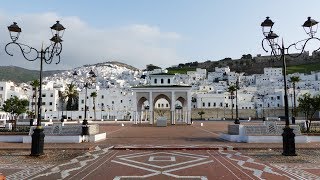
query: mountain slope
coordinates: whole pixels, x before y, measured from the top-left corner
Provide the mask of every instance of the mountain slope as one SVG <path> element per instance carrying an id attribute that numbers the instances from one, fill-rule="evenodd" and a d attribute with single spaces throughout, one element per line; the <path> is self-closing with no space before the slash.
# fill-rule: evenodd
<path id="1" fill-rule="evenodd" d="M 31 81 L 37 79 L 39 79 L 39 71 L 34 70 L 30 70 L 15 66 L 0 66 L 0 80 L 3 81 L 12 81 L 16 83 L 19 83 Z M 43 74 L 44 77 L 49 76 L 63 71 L 59 70 L 55 70 L 53 71 L 44 71 Z"/>

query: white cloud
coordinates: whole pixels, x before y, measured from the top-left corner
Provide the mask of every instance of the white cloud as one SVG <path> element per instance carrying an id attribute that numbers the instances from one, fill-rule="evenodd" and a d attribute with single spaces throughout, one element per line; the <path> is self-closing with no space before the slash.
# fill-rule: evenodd
<path id="1" fill-rule="evenodd" d="M 41 47 L 42 42 L 47 46 L 51 37 L 51 32 L 49 28 L 59 19 L 66 29 L 63 39 L 63 50 L 60 64 L 56 65 L 45 65 L 43 69 L 68 69 L 84 65 L 113 60 L 120 61 L 139 68 L 144 68 L 146 64 L 154 64 L 163 67 L 167 67 L 178 63 L 179 58 L 175 48 L 181 37 L 177 32 L 164 32 L 158 27 L 145 24 L 133 24 L 121 27 L 113 27 L 97 28 L 83 21 L 77 17 L 59 17 L 56 13 L 33 14 L 26 14 L 15 17 L 8 17 L 0 12 L 0 24 L 5 27 L 9 25 L 15 20 L 22 29 L 19 42 L 28 44 L 38 49 Z M 38 69 L 39 65 L 39 61 L 35 62 L 29 62 L 24 60 L 18 48 L 12 46 L 8 48 L 15 55 L 11 57 L 4 52 L 0 53 L 0 65 L 15 65 L 32 69 Z M 11 42 L 6 28 L 0 29 L 0 48 L 4 47 L 6 43 Z"/>

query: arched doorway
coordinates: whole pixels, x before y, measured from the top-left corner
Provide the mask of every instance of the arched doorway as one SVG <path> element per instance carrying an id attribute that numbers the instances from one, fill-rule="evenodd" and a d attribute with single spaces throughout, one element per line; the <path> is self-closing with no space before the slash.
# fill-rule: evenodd
<path id="1" fill-rule="evenodd" d="M 164 114 L 167 118 L 169 123 L 173 125 L 176 124 L 176 120 L 177 118 L 179 123 L 191 124 L 191 86 L 180 86 L 176 85 L 174 86 L 165 87 L 161 86 L 153 86 L 133 87 L 133 94 L 134 98 L 133 109 L 135 114 L 134 122 L 136 123 L 144 121 L 149 121 L 149 124 L 155 124 L 156 120 L 158 116 L 158 110 L 164 110 L 165 112 Z M 161 102 L 164 102 L 168 105 L 163 105 L 163 108 Z M 145 105 L 148 104 L 148 106 Z"/>

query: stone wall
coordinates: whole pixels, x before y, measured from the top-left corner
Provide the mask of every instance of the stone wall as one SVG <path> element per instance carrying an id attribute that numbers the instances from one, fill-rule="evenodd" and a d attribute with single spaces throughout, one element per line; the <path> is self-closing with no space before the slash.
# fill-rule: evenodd
<path id="1" fill-rule="evenodd" d="M 45 126 L 43 127 L 44 131 L 43 131 L 45 135 L 51 136 L 54 135 L 82 135 L 82 125 L 78 124 L 74 125 L 64 125 L 63 127 L 62 123 L 55 123 L 51 126 Z M 100 133 L 99 132 L 99 125 L 97 124 L 93 124 L 95 125 L 88 125 L 89 127 L 89 134 L 91 135 Z M 31 135 L 33 134 L 33 130 L 37 127 L 35 126 L 33 126 L 30 128 L 29 135 Z"/>

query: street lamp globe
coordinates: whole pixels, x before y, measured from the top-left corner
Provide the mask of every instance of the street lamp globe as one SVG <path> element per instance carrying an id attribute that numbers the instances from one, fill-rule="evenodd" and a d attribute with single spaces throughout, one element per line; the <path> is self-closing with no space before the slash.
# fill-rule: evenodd
<path id="1" fill-rule="evenodd" d="M 269 17 L 265 17 L 267 18 L 261 23 L 262 31 L 265 37 L 267 37 L 271 31 L 274 23 Z"/>
<path id="2" fill-rule="evenodd" d="M 312 38 L 313 38 L 317 31 L 318 27 L 318 22 L 313 19 L 310 18 L 312 17 L 308 17 L 307 21 L 305 21 L 303 25 L 302 25 L 306 33 Z"/>
<path id="3" fill-rule="evenodd" d="M 18 26 L 16 22 L 13 22 L 13 24 L 9 26 L 8 27 L 8 31 L 9 29 L 10 36 L 13 42 L 17 41 L 21 32 L 21 28 Z"/>
<path id="4" fill-rule="evenodd" d="M 62 38 L 64 33 L 65 29 L 63 25 L 61 25 L 59 21 L 55 21 L 57 22 L 51 27 L 51 30 L 53 37 L 57 35 L 57 37 Z"/>

